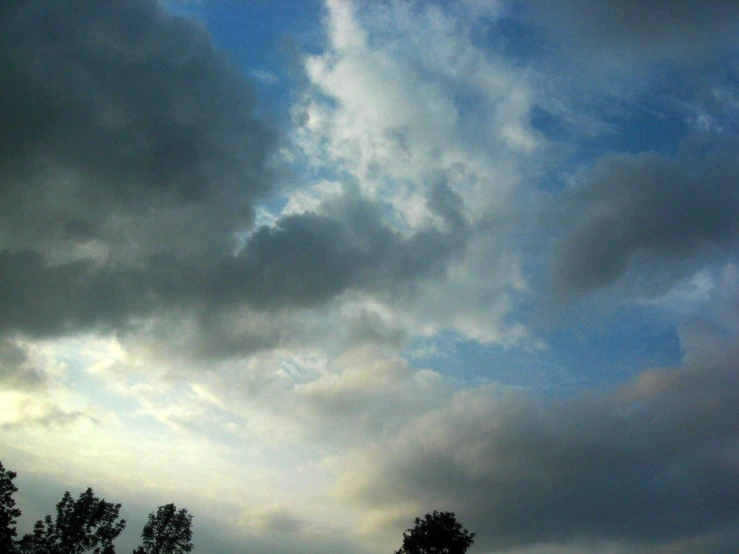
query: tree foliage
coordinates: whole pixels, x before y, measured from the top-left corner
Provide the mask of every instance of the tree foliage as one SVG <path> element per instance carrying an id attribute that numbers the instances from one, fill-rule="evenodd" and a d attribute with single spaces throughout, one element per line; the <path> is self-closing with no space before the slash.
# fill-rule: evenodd
<path id="1" fill-rule="evenodd" d="M 96 497 L 90 487 L 75 500 L 68 491 L 56 506 L 56 519 L 49 515 L 35 523 L 33 533 L 27 533 L 20 541 L 16 540 L 16 518 L 20 517 L 21 511 L 15 507 L 14 493 L 18 490 L 13 483 L 17 473 L 6 470 L 0 461 L 0 554 L 115 554 L 114 541 L 125 529 L 126 521 L 119 518 L 121 505 L 111 503 Z M 191 525 L 193 516 L 184 509 L 178 510 L 173 503 L 159 507 L 156 513 L 150 514 L 142 533 L 143 545 L 134 550 L 134 554 L 188 554 L 193 550 Z"/>
<path id="2" fill-rule="evenodd" d="M 195 546 L 191 543 L 192 535 L 191 527 L 192 517 L 185 509 L 178 510 L 173 503 L 159 507 L 156 513 L 150 514 L 142 533 L 143 545 L 134 550 L 134 554 L 186 554 L 192 551 Z"/>
<path id="3" fill-rule="evenodd" d="M 435 511 L 431 514 L 427 514 L 423 519 L 416 518 L 414 527 L 403 533 L 403 546 L 394 554 L 464 554 L 473 543 L 475 534 L 471 533 L 458 522 L 453 512 L 441 512 Z"/>
<path id="4" fill-rule="evenodd" d="M 56 506 L 56 520 L 49 515 L 36 522 L 33 533 L 25 535 L 19 544 L 20 554 L 109 554 L 114 552 L 113 542 L 125 528 L 126 522 L 119 519 L 120 504 L 112 504 L 96 497 L 92 489 L 88 488 L 85 492 L 81 493 L 78 499 L 74 500 L 69 492 L 65 493 L 62 499 Z"/>
<path id="5" fill-rule="evenodd" d="M 17 475 L 16 473 L 5 469 L 0 461 L 0 551 L 9 553 L 14 551 L 15 547 L 15 536 L 17 535 L 16 524 L 16 519 L 21 516 L 21 511 L 15 507 L 15 501 L 12 495 L 18 490 L 13 481 Z"/>

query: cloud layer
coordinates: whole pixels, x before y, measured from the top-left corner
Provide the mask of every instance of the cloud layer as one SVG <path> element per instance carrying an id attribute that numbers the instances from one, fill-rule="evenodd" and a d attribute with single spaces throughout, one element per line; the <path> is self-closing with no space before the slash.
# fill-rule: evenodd
<path id="1" fill-rule="evenodd" d="M 726 40 L 735 41 L 733 33 L 739 19 L 739 9 L 731 0 L 713 0 L 705 2 L 690 0 L 675 2 L 661 0 L 645 3 L 635 0 L 621 0 L 617 2 L 576 0 L 557 2 L 546 0 L 535 0 L 529 3 L 542 24 L 559 33 L 575 33 L 576 47 L 595 47 L 604 57 L 615 50 L 617 55 L 626 55 L 630 60 L 637 60 L 640 56 L 678 58 L 695 55 L 704 55 L 711 51 L 711 46 Z"/>
<path id="2" fill-rule="evenodd" d="M 244 305 L 260 311 L 322 304 L 348 289 L 380 290 L 392 294 L 404 283 L 443 272 L 445 261 L 464 247 L 465 227 L 454 192 L 442 183 L 430 188 L 423 208 L 439 221 L 404 237 L 387 225 L 379 208 L 351 189 L 310 212 L 284 215 L 271 226 L 254 230 L 240 249 L 236 238 L 254 224 L 254 202 L 275 189 L 275 133 L 256 117 L 253 93 L 238 73 L 210 43 L 207 33 L 192 21 L 169 15 L 152 1 L 125 1 L 104 4 L 87 2 L 71 7 L 44 3 L 8 5 L 6 23 L 10 46 L 4 50 L 2 64 L 9 86 L 2 91 L 3 110 L 10 116 L 3 153 L 5 242 L 1 256 L 3 290 L 10 291 L 2 300 L 0 326 L 5 332 L 49 336 L 96 329 L 125 332 L 171 312 L 190 314 L 206 334 L 218 332 L 219 314 Z M 243 337 L 240 344 L 223 345 L 227 352 L 258 346 L 259 337 Z M 218 343 L 221 337 L 211 336 L 203 342 Z"/>
<path id="3" fill-rule="evenodd" d="M 235 37 L 272 61 L 275 47 L 241 35 L 254 3 L 210 2 L 11 0 L 0 5 L 0 335 L 0 433 L 5 465 L 68 488 L 100 485 L 147 514 L 141 500 L 187 506 L 208 524 L 197 530 L 204 551 L 373 552 L 398 548 L 402 531 L 429 510 L 454 510 L 476 536 L 479 552 L 726 553 L 738 538 L 737 387 L 739 169 L 735 154 L 739 108 L 735 54 L 739 16 L 734 2 L 512 2 L 327 1 L 314 15 L 317 26 L 290 45 L 295 81 L 287 83 L 281 68 L 236 66 Z M 261 31 L 286 15 L 280 3 L 260 3 Z M 275 121 L 258 99 L 273 94 L 290 103 Z M 247 75 L 281 75 L 275 82 L 249 82 Z"/>
<path id="4" fill-rule="evenodd" d="M 621 280 L 632 294 L 654 296 L 666 293 L 675 282 L 711 259 L 736 251 L 739 228 L 734 215 L 739 207 L 739 172 L 729 148 L 721 148 L 708 159 L 665 159 L 653 153 L 644 153 L 637 156 L 609 155 L 600 159 L 578 179 L 561 200 L 562 220 L 558 226 L 563 234 L 554 255 L 553 279 L 559 297 L 591 291 Z"/>
<path id="5" fill-rule="evenodd" d="M 452 506 L 472 528 L 479 529 L 481 542 L 493 548 L 534 546 L 539 543 L 580 543 L 597 540 L 629 543 L 637 547 L 722 531 L 731 535 L 738 523 L 736 515 L 736 419 L 733 395 L 739 376 L 733 351 L 723 357 L 697 367 L 649 371 L 621 389 L 560 402 L 543 401 L 520 394 L 483 389 L 458 394 L 447 406 L 427 414 L 388 443 L 384 443 L 351 462 L 343 477 L 345 495 L 380 510 L 410 503 L 423 512 L 435 506 Z"/>

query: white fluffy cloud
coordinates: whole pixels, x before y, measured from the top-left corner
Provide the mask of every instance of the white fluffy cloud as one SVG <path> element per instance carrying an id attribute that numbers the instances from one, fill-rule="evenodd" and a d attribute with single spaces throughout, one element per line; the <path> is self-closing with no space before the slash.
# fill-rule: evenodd
<path id="1" fill-rule="evenodd" d="M 433 4 L 398 2 L 356 5 L 347 1 L 327 4 L 327 51 L 306 58 L 305 69 L 308 85 L 293 114 L 299 125 L 294 137 L 310 169 L 356 182 L 362 193 L 383 205 L 386 219 L 404 234 L 430 223 L 439 225 L 439 217 L 424 206 L 424 191 L 441 182 L 461 198 L 460 215 L 472 231 L 442 278 L 393 300 L 392 306 L 416 314 L 415 327 L 430 323 L 438 330 L 448 328 L 476 340 L 513 344 L 528 339 L 524 326 L 511 317 L 513 298 L 526 291 L 526 280 L 520 264 L 511 215 L 517 212 L 531 187 L 537 164 L 547 155 L 547 141 L 531 127 L 530 118 L 536 92 L 525 74 L 515 71 L 510 62 L 477 46 L 472 36 L 482 27 L 481 13 L 472 6 L 460 5 L 449 11 Z"/>

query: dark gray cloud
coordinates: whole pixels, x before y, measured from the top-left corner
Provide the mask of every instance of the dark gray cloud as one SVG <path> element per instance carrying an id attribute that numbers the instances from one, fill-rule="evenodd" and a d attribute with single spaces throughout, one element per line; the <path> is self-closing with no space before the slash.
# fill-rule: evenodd
<path id="1" fill-rule="evenodd" d="M 553 255 L 552 281 L 555 294 L 564 300 L 618 282 L 636 294 L 649 296 L 666 292 L 676 281 L 712 255 L 724 254 L 735 245 L 739 235 L 739 167 L 733 157 L 718 152 L 696 163 L 683 159 L 668 159 L 649 153 L 636 156 L 607 155 L 583 174 L 577 185 L 566 191 L 561 199 L 560 241 Z"/>
<path id="2" fill-rule="evenodd" d="M 0 288 L 14 292 L 0 298 L 0 330 L 48 336 L 94 328 L 125 332 L 142 319 L 183 309 L 195 315 L 203 333 L 201 348 L 216 354 L 234 353 L 244 349 L 269 346 L 279 336 L 229 338 L 226 326 L 233 311 L 243 306 L 259 310 L 311 307 L 327 301 L 348 289 L 358 289 L 393 295 L 407 292 L 416 279 L 441 276 L 448 260 L 463 252 L 467 232 L 456 210 L 457 198 L 444 188 L 436 187 L 430 193 L 428 207 L 449 223 L 446 232 L 431 226 L 406 238 L 384 226 L 379 209 L 355 193 L 347 193 L 335 202 L 324 206 L 326 214 L 308 213 L 283 217 L 272 227 L 261 227 L 254 232 L 239 255 L 224 256 L 211 264 L 179 259 L 174 255 L 152 256 L 142 265 L 100 264 L 86 260 L 51 266 L 38 251 L 28 250 L 0 253 Z"/>
<path id="3" fill-rule="evenodd" d="M 739 5 L 733 0 L 630 0 L 530 0 L 536 21 L 559 34 L 576 48 L 585 51 L 613 50 L 628 57 L 630 61 L 701 54 L 719 42 L 728 39 L 736 43 L 736 31 L 739 26 Z"/>
<path id="4" fill-rule="evenodd" d="M 274 227 L 263 227 L 253 235 L 240 255 L 222 266 L 213 282 L 222 302 L 229 303 L 233 294 L 240 297 L 244 280 L 250 283 L 249 294 L 258 308 L 289 302 L 298 305 L 308 305 L 325 300 L 351 287 L 380 291 L 386 290 L 391 293 L 404 284 L 411 284 L 417 278 L 442 275 L 449 258 L 462 253 L 466 236 L 466 229 L 459 211 L 461 201 L 445 184 L 431 188 L 426 200 L 429 210 L 440 217 L 449 227 L 445 230 L 428 227 L 406 237 L 384 225 L 381 207 L 364 199 L 355 191 L 349 191 L 337 199 L 322 206 L 322 213 L 307 213 L 282 217 Z"/>
<path id="5" fill-rule="evenodd" d="M 223 242 L 224 233 L 250 221 L 252 202 L 273 188 L 266 164 L 274 146 L 274 135 L 254 116 L 255 108 L 250 89 L 211 44 L 207 33 L 189 20 L 168 15 L 152 0 L 81 1 L 73 4 L 36 0 L 5 3 L 0 31 L 4 39 L 0 62 L 0 112 L 3 118 L 0 154 L 2 207 L 1 212 L 6 248 L 31 247 L 58 251 L 95 240 L 110 248 L 133 241 L 138 249 L 148 250 L 151 239 L 160 249 L 179 248 L 210 235 Z M 209 209 L 200 213 L 199 225 L 186 239 L 172 231 L 168 244 L 146 234 L 172 226 L 203 204 Z"/>
<path id="6" fill-rule="evenodd" d="M 400 503 L 416 503 L 423 509 L 443 508 L 455 510 L 470 529 L 478 532 L 478 544 L 484 551 L 556 543 L 613 542 L 646 548 L 693 543 L 725 544 L 739 529 L 739 478 L 736 445 L 739 438 L 739 409 L 735 400 L 739 377 L 735 350 L 708 364 L 648 372 L 618 390 L 563 400 L 543 400 L 516 393 L 505 395 L 473 391 L 458 394 L 450 405 L 424 417 L 392 441 L 383 444 L 360 462 L 354 461 L 344 477 L 346 495 L 370 509 L 392 509 Z"/>
<path id="7" fill-rule="evenodd" d="M 154 0 L 85 0 L 73 3 L 36 0 L 4 3 L 0 28 L 4 43 L 0 58 L 0 111 L 3 121 L 0 143 L 0 286 L 0 331 L 49 336 L 89 329 L 126 332 L 148 318 L 195 316 L 212 351 L 224 352 L 267 345 L 268 337 L 230 339 L 223 336 L 224 316 L 241 306 L 266 311 L 274 308 L 315 306 L 352 287 L 394 292 L 416 278 L 443 274 L 446 260 L 463 247 L 465 233 L 458 200 L 444 184 L 432 188 L 427 202 L 445 229 L 428 228 L 406 238 L 386 227 L 380 210 L 351 191 L 321 208 L 322 212 L 285 216 L 275 226 L 255 229 L 239 254 L 234 256 L 237 235 L 252 224 L 254 203 L 274 190 L 276 135 L 255 116 L 256 108 L 250 88 L 211 44 L 207 33 L 193 21 L 168 14 Z"/>
<path id="8" fill-rule="evenodd" d="M 11 339 L 4 338 L 0 340 L 0 385 L 3 389 L 30 390 L 44 388 L 50 381 L 48 375 L 40 368 L 35 366 L 29 356 L 27 348 Z"/>

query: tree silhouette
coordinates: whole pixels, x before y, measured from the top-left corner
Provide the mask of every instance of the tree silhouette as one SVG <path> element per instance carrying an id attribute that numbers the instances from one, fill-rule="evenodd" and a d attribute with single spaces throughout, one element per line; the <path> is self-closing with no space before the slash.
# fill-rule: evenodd
<path id="1" fill-rule="evenodd" d="M 174 504 L 169 504 L 158 508 L 157 512 L 149 515 L 148 521 L 143 530 L 142 535 L 143 545 L 134 550 L 134 554 L 186 554 L 192 551 L 195 546 L 191 543 L 192 535 L 191 527 L 192 517 L 185 509 L 178 510 Z"/>
<path id="2" fill-rule="evenodd" d="M 115 554 L 114 541 L 126 527 L 126 521 L 119 519 L 121 505 L 110 503 L 96 497 L 90 487 L 75 500 L 68 491 L 56 506 L 56 519 L 49 515 L 35 523 L 33 533 L 27 533 L 20 541 L 16 541 L 16 518 L 20 517 L 21 511 L 15 507 L 14 493 L 18 490 L 13 483 L 17 473 L 5 469 L 0 461 L 0 554 Z M 157 512 L 150 514 L 142 533 L 143 545 L 134 550 L 134 554 L 188 554 L 193 550 L 191 525 L 193 516 L 184 509 L 178 510 L 173 503 L 158 508 Z"/>
<path id="3" fill-rule="evenodd" d="M 403 533 L 403 546 L 394 554 L 464 554 L 473 543 L 475 534 L 469 532 L 457 521 L 454 512 L 441 512 L 435 511 L 431 514 L 425 515 L 424 519 L 416 518 L 414 527 Z"/>
<path id="4" fill-rule="evenodd" d="M 16 473 L 5 469 L 1 461 L 0 463 L 0 552 L 4 552 L 11 553 L 15 551 L 16 522 L 16 518 L 20 517 L 21 511 L 15 507 L 15 501 L 12 495 L 18 490 L 13 481 L 17 475 Z"/>
<path id="5" fill-rule="evenodd" d="M 114 554 L 113 542 L 125 528 L 125 520 L 118 521 L 121 504 L 110 503 L 96 497 L 92 489 L 88 488 L 75 502 L 70 493 L 66 492 L 56 507 L 57 513 L 55 520 L 49 515 L 35 524 L 33 533 L 26 534 L 18 544 L 21 554 Z"/>

